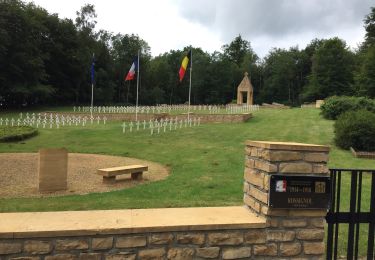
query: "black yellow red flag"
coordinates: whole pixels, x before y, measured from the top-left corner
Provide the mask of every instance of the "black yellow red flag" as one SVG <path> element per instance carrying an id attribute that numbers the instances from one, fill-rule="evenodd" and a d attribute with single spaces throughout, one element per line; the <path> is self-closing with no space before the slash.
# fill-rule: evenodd
<path id="1" fill-rule="evenodd" d="M 183 79 L 188 66 L 191 55 L 191 49 L 184 58 L 183 58 L 179 72 L 179 79 L 181 83 Z"/>

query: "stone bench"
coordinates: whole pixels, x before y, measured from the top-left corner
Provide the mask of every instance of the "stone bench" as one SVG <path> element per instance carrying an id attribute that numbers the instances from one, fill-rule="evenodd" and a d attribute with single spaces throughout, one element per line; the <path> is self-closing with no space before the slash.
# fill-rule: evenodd
<path id="1" fill-rule="evenodd" d="M 131 174 L 131 178 L 134 180 L 141 180 L 143 172 L 148 170 L 148 166 L 138 165 L 127 165 L 129 166 L 124 166 L 108 168 L 100 169 L 97 170 L 97 174 L 103 176 L 103 183 L 115 183 L 116 179 L 116 176 L 126 174 Z"/>

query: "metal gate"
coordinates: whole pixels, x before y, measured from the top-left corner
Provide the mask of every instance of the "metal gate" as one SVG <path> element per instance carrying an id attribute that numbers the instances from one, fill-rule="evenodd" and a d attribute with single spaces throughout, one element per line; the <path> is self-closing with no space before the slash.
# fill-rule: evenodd
<path id="1" fill-rule="evenodd" d="M 326 217 L 328 225 L 327 240 L 327 259 L 365 259 L 374 260 L 375 207 L 375 170 L 345 169 L 330 169 L 332 192 L 330 209 Z"/>

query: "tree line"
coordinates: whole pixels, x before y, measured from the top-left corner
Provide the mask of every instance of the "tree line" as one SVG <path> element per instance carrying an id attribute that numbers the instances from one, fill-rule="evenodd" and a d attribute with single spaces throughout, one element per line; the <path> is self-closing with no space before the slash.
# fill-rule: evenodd
<path id="1" fill-rule="evenodd" d="M 87 4 L 80 9 L 75 20 L 59 18 L 56 14 L 50 14 L 41 7 L 18 0 L 0 0 L 0 107 L 8 107 L 46 105 L 89 104 L 91 96 L 90 67 L 95 53 L 95 82 L 94 99 L 96 105 L 120 104 L 124 105 L 135 104 L 136 92 L 135 81 L 125 82 L 124 78 L 135 56 L 140 49 L 140 104 L 145 105 L 185 103 L 188 99 L 189 80 L 186 76 L 183 82 L 179 84 L 178 73 L 182 59 L 191 48 L 193 56 L 192 104 L 224 104 L 232 102 L 236 97 L 236 91 L 245 71 L 249 72 L 254 89 L 255 103 L 274 102 L 295 105 L 334 95 L 355 95 L 375 98 L 375 7 L 371 8 L 370 13 L 364 17 L 365 39 L 355 51 L 351 50 L 344 41 L 338 38 L 324 39 L 314 39 L 303 49 L 292 47 L 288 49 L 274 48 L 261 60 L 253 50 L 250 42 L 238 35 L 230 43 L 223 45 L 221 50 L 209 53 L 199 48 L 188 46 L 181 50 L 172 50 L 152 58 L 148 43 L 135 34 L 116 34 L 103 30 L 95 30 L 97 16 L 93 5 Z"/>

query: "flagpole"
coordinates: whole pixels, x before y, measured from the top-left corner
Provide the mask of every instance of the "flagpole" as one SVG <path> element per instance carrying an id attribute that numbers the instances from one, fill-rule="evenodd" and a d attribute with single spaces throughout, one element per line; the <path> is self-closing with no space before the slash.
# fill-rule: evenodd
<path id="1" fill-rule="evenodd" d="M 190 61 L 190 78 L 189 83 L 190 81 L 189 86 L 189 93 L 188 108 L 188 122 L 190 118 L 190 110 L 191 94 L 191 87 L 192 71 L 192 51 L 189 53 L 191 54 Z"/>
<path id="2" fill-rule="evenodd" d="M 137 122 L 138 106 L 138 100 L 139 92 L 138 94 L 139 88 L 139 68 L 140 66 L 139 61 L 140 55 L 140 51 L 138 50 L 137 66 L 137 85 L 136 100 L 136 119 L 135 119 Z"/>
<path id="3" fill-rule="evenodd" d="M 93 77 L 94 73 L 93 75 L 94 71 L 93 73 L 94 68 L 92 68 L 91 75 L 92 73 L 91 77 L 92 77 L 91 91 L 92 89 L 91 94 L 91 109 L 90 113 L 91 115 L 91 119 L 93 116 L 93 98 L 94 82 L 94 75 Z M 91 62 L 94 62 L 94 52 L 93 55 L 93 61 Z M 92 65 L 93 67 L 93 64 Z"/>

